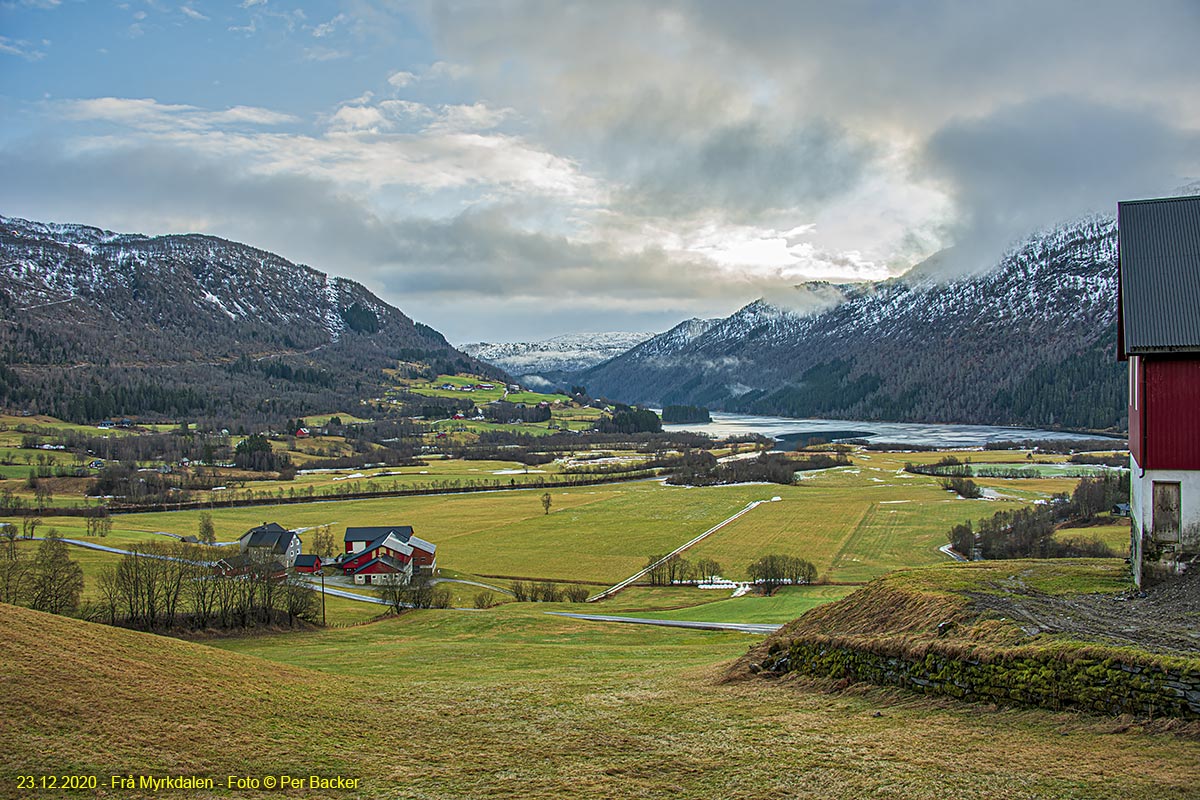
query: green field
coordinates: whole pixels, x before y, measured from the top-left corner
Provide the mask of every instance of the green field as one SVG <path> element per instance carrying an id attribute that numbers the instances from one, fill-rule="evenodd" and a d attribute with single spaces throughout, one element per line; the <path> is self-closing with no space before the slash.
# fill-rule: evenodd
<path id="1" fill-rule="evenodd" d="M 836 581 L 865 581 L 898 567 L 937 564 L 947 559 L 937 548 L 947 543 L 946 533 L 953 524 L 990 515 L 1001 508 L 1028 502 L 1015 500 L 962 500 L 940 488 L 939 479 L 898 473 L 881 465 L 834 469 L 810 474 L 795 487 L 763 487 L 783 499 L 779 503 L 764 504 L 691 550 L 693 557 L 709 557 L 725 567 L 725 578 L 744 579 L 746 565 L 771 552 L 795 554 L 814 562 L 820 579 Z"/>
<path id="2" fill-rule="evenodd" d="M 747 594 L 740 597 L 711 600 L 711 596 L 719 593 L 713 590 L 691 590 L 686 597 L 679 597 L 688 607 L 665 610 L 639 611 L 622 614 L 623 616 L 708 622 L 787 623 L 814 607 L 845 597 L 859 587 L 836 585 L 782 587 L 771 597 Z M 615 613 L 605 601 L 595 606 L 596 613 Z"/>

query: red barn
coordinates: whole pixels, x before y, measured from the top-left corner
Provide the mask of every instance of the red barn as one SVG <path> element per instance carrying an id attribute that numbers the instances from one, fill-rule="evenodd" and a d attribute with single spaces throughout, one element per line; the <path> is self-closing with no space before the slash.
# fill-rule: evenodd
<path id="1" fill-rule="evenodd" d="M 1179 571 L 1200 556 L 1200 196 L 1118 203 L 1119 266 L 1118 357 L 1129 362 L 1129 447 L 1131 454 L 1131 559 L 1136 583 L 1141 583 L 1143 564 L 1162 561 Z"/>
<path id="2" fill-rule="evenodd" d="M 297 556 L 294 562 L 294 568 L 296 572 L 301 573 L 312 574 L 320 571 L 322 567 L 322 563 L 318 555 L 312 554 L 302 554 Z"/>
<path id="3" fill-rule="evenodd" d="M 346 552 L 339 562 L 345 575 L 353 577 L 356 583 L 406 583 L 412 579 L 414 568 L 433 556 L 415 546 L 413 540 L 424 545 L 429 545 L 413 536 L 411 526 L 377 528 L 348 528 L 346 535 Z"/>
<path id="4" fill-rule="evenodd" d="M 436 545 L 416 536 L 411 525 L 389 526 L 347 527 L 344 538 L 346 554 L 357 553 L 372 549 L 387 536 L 393 536 L 412 548 L 411 556 L 415 566 L 431 571 L 436 567 Z"/>

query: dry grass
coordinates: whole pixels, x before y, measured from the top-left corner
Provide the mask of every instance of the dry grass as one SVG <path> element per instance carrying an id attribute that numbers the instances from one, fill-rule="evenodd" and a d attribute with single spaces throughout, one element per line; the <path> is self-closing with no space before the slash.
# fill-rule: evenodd
<path id="1" fill-rule="evenodd" d="M 218 643 L 222 650 L 74 622 L 0 605 L 6 647 L 0 669 L 7 691 L 0 732 L 9 747 L 0 775 L 0 795 L 14 796 L 12 778 L 17 772 L 298 773 L 341 774 L 363 778 L 364 790 L 335 796 L 406 798 L 767 798 L 809 796 L 836 798 L 1153 798 L 1194 796 L 1194 765 L 1200 757 L 1197 741 L 1143 731 L 1129 721 L 951 703 L 878 690 L 831 692 L 828 684 L 798 679 L 720 684 L 724 661 L 744 651 L 748 637 L 576 622 L 514 607 L 487 613 L 424 612 L 362 628 Z"/>

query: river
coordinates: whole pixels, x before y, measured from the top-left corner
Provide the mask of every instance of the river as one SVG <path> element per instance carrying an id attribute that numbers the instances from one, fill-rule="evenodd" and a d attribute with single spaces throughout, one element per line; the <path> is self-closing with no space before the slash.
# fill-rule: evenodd
<path id="1" fill-rule="evenodd" d="M 779 439 L 781 449 L 792 449 L 798 440 L 812 437 L 833 438 L 863 438 L 871 441 L 917 445 L 929 445 L 942 448 L 980 447 L 990 442 L 1010 440 L 1043 439 L 1051 440 L 1107 438 L 1095 435 L 1014 427 L 956 424 L 877 422 L 846 420 L 802 419 L 712 412 L 712 422 L 663 425 L 665 431 L 691 431 L 719 436 L 746 434 L 759 434 Z M 1113 438 L 1114 446 L 1124 447 L 1124 438 Z"/>

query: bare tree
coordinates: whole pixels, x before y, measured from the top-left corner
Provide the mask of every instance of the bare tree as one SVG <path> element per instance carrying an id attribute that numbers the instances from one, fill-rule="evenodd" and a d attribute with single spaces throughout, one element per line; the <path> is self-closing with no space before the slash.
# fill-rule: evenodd
<path id="1" fill-rule="evenodd" d="M 71 559 L 64 543 L 52 532 L 40 544 L 34 558 L 30 591 L 30 604 L 35 609 L 57 614 L 68 613 L 77 609 L 83 586 L 83 569 Z"/>
<path id="2" fill-rule="evenodd" d="M 816 569 L 809 561 L 794 556 L 771 554 L 761 558 L 748 567 L 747 572 L 750 579 L 761 586 L 764 594 L 771 595 L 783 584 L 805 584 L 814 582 L 816 578 Z"/>
<path id="3" fill-rule="evenodd" d="M 0 601 L 13 604 L 19 604 L 27 601 L 30 594 L 32 574 L 32 561 L 22 553 L 14 551 L 12 557 L 0 560 Z"/>
<path id="4" fill-rule="evenodd" d="M 707 558 L 702 558 L 697 560 L 694 566 L 695 576 L 700 581 L 711 580 L 720 575 L 721 571 L 721 565 L 713 559 Z"/>
<path id="5" fill-rule="evenodd" d="M 585 586 L 573 585 L 566 588 L 563 592 L 564 599 L 573 603 L 581 603 L 586 601 L 589 595 L 589 591 Z"/>
<path id="6" fill-rule="evenodd" d="M 317 597 L 310 584 L 296 573 L 290 573 L 284 584 L 282 595 L 282 604 L 290 625 L 294 624 L 297 619 L 311 621 L 315 619 L 318 609 Z"/>
<path id="7" fill-rule="evenodd" d="M 652 555 L 647 560 L 647 567 L 650 571 L 646 574 L 652 586 L 656 586 L 667 585 L 668 574 L 668 568 L 664 560 L 665 556 L 661 555 Z"/>
<path id="8" fill-rule="evenodd" d="M 11 523 L 2 523 L 0 526 L 0 537 L 7 542 L 7 557 L 10 559 L 15 559 L 17 555 L 15 544 L 18 531 L 16 526 Z"/>
<path id="9" fill-rule="evenodd" d="M 36 529 L 42 524 L 42 519 L 35 517 L 26 516 L 22 520 L 22 534 L 25 539 L 29 540 L 33 539 L 36 533 Z"/>
<path id="10" fill-rule="evenodd" d="M 326 524 L 318 527 L 314 531 L 311 544 L 308 551 L 324 560 L 332 557 L 335 551 L 334 542 L 330 525 Z"/>

